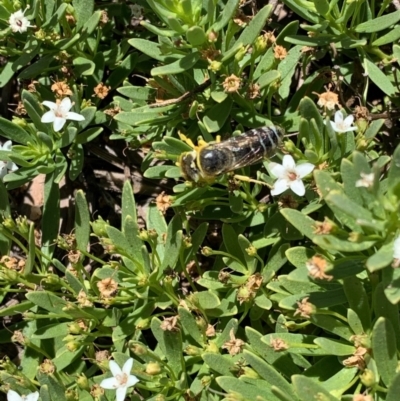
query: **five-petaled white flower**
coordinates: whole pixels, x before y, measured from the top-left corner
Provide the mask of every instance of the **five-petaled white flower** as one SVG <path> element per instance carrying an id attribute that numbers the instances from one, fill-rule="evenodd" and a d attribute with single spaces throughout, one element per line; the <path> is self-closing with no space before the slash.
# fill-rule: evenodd
<path id="1" fill-rule="evenodd" d="M 38 392 L 30 393 L 31 394 L 21 396 L 16 392 L 12 390 L 9 390 L 7 393 L 7 401 L 37 401 L 39 397 L 39 393 Z"/>
<path id="2" fill-rule="evenodd" d="M 66 122 L 66 120 L 82 121 L 85 120 L 84 116 L 74 112 L 68 111 L 72 108 L 73 104 L 70 99 L 67 97 L 60 101 L 57 98 L 56 103 L 49 101 L 43 101 L 42 104 L 51 110 L 47 112 L 41 117 L 41 122 L 46 123 L 53 123 L 53 127 L 56 132 L 61 130 Z"/>
<path id="3" fill-rule="evenodd" d="M 278 178 L 271 190 L 271 195 L 278 195 L 290 188 L 295 193 L 299 196 L 303 196 L 305 193 L 305 187 L 301 179 L 310 173 L 316 167 L 310 163 L 305 163 L 297 165 L 291 155 L 285 155 L 282 161 L 282 165 L 277 163 L 271 162 L 269 165 L 269 169 L 274 176 Z"/>
<path id="4" fill-rule="evenodd" d="M 352 125 L 354 121 L 354 116 L 352 115 L 348 115 L 345 119 L 341 110 L 337 110 L 334 116 L 334 121 L 330 121 L 330 123 L 334 131 L 338 133 L 344 133 L 357 130 L 357 127 Z"/>
<path id="5" fill-rule="evenodd" d="M 355 184 L 356 187 L 362 187 L 369 188 L 373 186 L 375 176 L 374 173 L 373 173 L 368 174 L 360 172 L 361 179 L 357 180 Z"/>
<path id="6" fill-rule="evenodd" d="M 11 14 L 9 18 L 9 23 L 12 31 L 21 33 L 26 32 L 28 27 L 33 27 L 31 26 L 29 21 L 24 15 L 25 11 L 19 10 L 14 13 Z"/>
<path id="7" fill-rule="evenodd" d="M 10 171 L 14 171 L 18 168 L 15 164 L 15 163 L 8 161 L 0 161 L 0 179 L 1 179 Z M 0 150 L 9 151 L 11 150 L 12 145 L 12 141 L 11 140 L 7 141 L 2 145 L 0 145 Z"/>
<path id="8" fill-rule="evenodd" d="M 122 370 L 114 360 L 109 361 L 109 367 L 113 376 L 113 377 L 105 379 L 100 383 L 100 387 L 107 389 L 116 389 L 116 401 L 124 401 L 128 387 L 134 386 L 139 381 L 137 377 L 130 374 L 134 362 L 133 358 L 129 358 L 124 364 Z"/>
<path id="9" fill-rule="evenodd" d="M 395 239 L 394 244 L 393 259 L 398 260 L 400 261 L 400 236 L 399 236 Z"/>

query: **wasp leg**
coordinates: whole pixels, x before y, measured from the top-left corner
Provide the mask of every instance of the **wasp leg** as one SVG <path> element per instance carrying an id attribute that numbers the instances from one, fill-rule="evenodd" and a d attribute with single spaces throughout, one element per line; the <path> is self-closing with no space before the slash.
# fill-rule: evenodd
<path id="1" fill-rule="evenodd" d="M 270 188 L 272 188 L 273 187 L 269 184 L 265 182 L 253 179 L 246 176 L 238 175 L 235 174 L 233 177 L 238 180 L 240 181 L 253 183 L 262 185 L 266 186 Z"/>
<path id="2" fill-rule="evenodd" d="M 194 149 L 196 148 L 196 144 L 195 146 L 193 142 L 190 138 L 188 138 L 183 134 L 179 132 L 180 133 L 178 133 L 181 140 L 185 142 L 191 147 Z"/>

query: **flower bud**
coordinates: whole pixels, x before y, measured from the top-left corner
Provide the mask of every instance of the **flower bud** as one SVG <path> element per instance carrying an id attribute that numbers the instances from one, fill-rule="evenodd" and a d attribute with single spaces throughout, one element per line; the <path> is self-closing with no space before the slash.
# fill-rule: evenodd
<path id="1" fill-rule="evenodd" d="M 89 392 L 90 390 L 89 382 L 87 377 L 82 373 L 83 374 L 78 375 L 77 379 L 76 380 L 78 387 Z"/>
<path id="2" fill-rule="evenodd" d="M 109 226 L 109 222 L 104 221 L 100 215 L 98 218 L 98 219 L 90 223 L 92 227 L 92 229 L 95 235 L 96 235 L 99 237 L 108 237 L 106 228 Z"/>
<path id="3" fill-rule="evenodd" d="M 210 343 L 205 347 L 207 352 L 214 353 L 219 353 L 219 348 L 215 343 L 211 341 L 212 342 L 208 342 Z"/>
<path id="4" fill-rule="evenodd" d="M 217 41 L 218 37 L 218 33 L 212 30 L 207 34 L 207 38 L 210 43 L 215 43 Z"/>
<path id="5" fill-rule="evenodd" d="M 150 375 L 155 376 L 153 375 L 157 375 L 161 372 L 161 368 L 158 362 L 149 362 L 146 367 L 145 372 Z"/>
<path id="6" fill-rule="evenodd" d="M 202 349 L 201 349 L 198 347 L 192 345 L 188 345 L 184 350 L 185 353 L 190 356 L 198 356 L 202 354 Z"/>
<path id="7" fill-rule="evenodd" d="M 139 356 L 144 355 L 146 355 L 148 351 L 146 347 L 141 344 L 137 343 L 138 344 L 132 344 L 130 347 L 131 351 L 137 355 Z"/>
<path id="8" fill-rule="evenodd" d="M 376 379 L 375 375 L 373 371 L 369 369 L 365 369 L 363 373 L 361 374 L 360 378 L 362 383 L 367 387 L 373 387 L 376 383 Z"/>

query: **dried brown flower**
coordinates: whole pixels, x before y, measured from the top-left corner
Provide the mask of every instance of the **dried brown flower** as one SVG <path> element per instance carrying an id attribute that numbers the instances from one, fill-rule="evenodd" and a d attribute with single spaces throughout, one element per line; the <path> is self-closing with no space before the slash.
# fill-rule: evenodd
<path id="1" fill-rule="evenodd" d="M 14 111 L 15 114 L 20 116 L 22 115 L 26 115 L 27 113 L 27 112 L 23 103 L 24 102 L 19 101 L 15 110 Z"/>
<path id="2" fill-rule="evenodd" d="M 109 117 L 113 117 L 121 112 L 122 110 L 119 106 L 115 105 L 113 106 L 115 107 L 107 109 L 103 111 L 104 113 L 105 114 L 111 116 Z"/>
<path id="3" fill-rule="evenodd" d="M 95 352 L 95 358 L 96 362 L 100 363 L 104 361 L 108 361 L 110 358 L 110 354 L 108 350 L 101 350 L 103 351 L 99 351 Z"/>
<path id="4" fill-rule="evenodd" d="M 335 225 L 332 221 L 327 218 L 324 218 L 326 219 L 322 222 L 316 222 L 313 233 L 319 235 L 326 235 L 330 234 L 335 227 Z"/>
<path id="5" fill-rule="evenodd" d="M 101 10 L 100 24 L 103 26 L 109 22 L 109 19 L 108 14 L 106 10 Z"/>
<path id="6" fill-rule="evenodd" d="M 269 31 L 264 34 L 264 36 L 265 40 L 268 47 L 272 45 L 276 42 L 276 38 L 273 31 Z"/>
<path id="7" fill-rule="evenodd" d="M 288 349 L 289 347 L 289 346 L 283 339 L 277 338 L 271 338 L 270 342 L 270 346 L 275 350 L 273 351 L 283 351 Z"/>
<path id="8" fill-rule="evenodd" d="M 308 301 L 309 297 L 307 297 L 296 303 L 298 307 L 295 312 L 294 315 L 295 316 L 299 314 L 301 316 L 307 319 L 309 319 L 314 310 L 314 305 L 309 302 Z"/>
<path id="9" fill-rule="evenodd" d="M 236 92 L 240 89 L 242 81 L 240 78 L 233 74 L 232 74 L 224 80 L 223 85 L 224 91 L 228 93 L 232 93 Z"/>
<path id="10" fill-rule="evenodd" d="M 205 332 L 206 336 L 209 337 L 214 337 L 216 333 L 215 327 L 212 325 L 210 324 L 209 323 Z"/>
<path id="11" fill-rule="evenodd" d="M 251 275 L 247 281 L 246 283 L 246 287 L 251 291 L 255 293 L 259 290 L 262 284 L 263 278 L 261 274 L 260 273 L 256 273 L 252 275 Z"/>
<path id="12" fill-rule="evenodd" d="M 255 83 L 256 84 L 250 84 L 247 90 L 247 98 L 251 99 L 255 99 L 259 97 L 260 97 L 260 85 Z"/>
<path id="13" fill-rule="evenodd" d="M 27 86 L 29 92 L 34 93 L 37 91 L 36 88 L 36 84 L 39 84 L 39 81 L 33 80 L 32 80 L 28 86 L 28 88 Z"/>
<path id="14" fill-rule="evenodd" d="M 14 343 L 19 343 L 17 344 L 24 345 L 25 343 L 25 337 L 22 332 L 21 330 L 16 330 L 15 332 L 14 330 L 12 337 L 11 336 L 11 341 Z"/>
<path id="15" fill-rule="evenodd" d="M 277 59 L 282 60 L 286 58 L 288 53 L 286 49 L 286 48 L 282 47 L 284 46 L 277 45 L 274 48 L 274 57 Z"/>
<path id="16" fill-rule="evenodd" d="M 0 262 L 3 265 L 8 269 L 16 271 L 22 272 L 25 266 L 26 261 L 23 259 L 19 259 L 5 255 L 1 257 Z"/>
<path id="17" fill-rule="evenodd" d="M 66 81 L 57 81 L 52 84 L 51 89 L 55 94 L 57 96 L 60 98 L 67 96 L 71 96 L 73 94 Z"/>
<path id="18" fill-rule="evenodd" d="M 93 384 L 95 385 L 91 386 L 90 394 L 95 400 L 99 400 L 101 396 L 103 396 L 105 391 L 104 390 L 99 384 Z"/>
<path id="19" fill-rule="evenodd" d="M 311 259 L 306 262 L 306 266 L 309 272 L 309 276 L 315 279 L 325 280 L 329 281 L 333 279 L 333 276 L 324 274 L 326 269 L 327 269 L 328 265 L 327 261 L 322 256 L 318 255 L 314 255 Z"/>
<path id="20" fill-rule="evenodd" d="M 353 400 L 351 401 L 373 401 L 373 399 L 371 395 L 355 394 L 354 396 L 353 394 Z"/>
<path id="21" fill-rule="evenodd" d="M 236 355 L 240 353 L 245 343 L 244 341 L 235 337 L 234 331 L 235 330 L 231 329 L 230 334 L 230 340 L 224 343 L 222 347 L 223 349 L 227 349 L 230 355 Z"/>
<path id="22" fill-rule="evenodd" d="M 77 250 L 70 250 L 68 253 L 68 259 L 71 264 L 77 264 L 79 261 L 81 256 L 81 252 Z"/>
<path id="23" fill-rule="evenodd" d="M 179 331 L 179 327 L 177 325 L 179 317 L 177 314 L 176 316 L 174 316 L 167 318 L 164 319 L 161 324 L 160 327 L 163 331 L 170 331 L 174 332 Z"/>
<path id="24" fill-rule="evenodd" d="M 68 12 L 65 16 L 66 20 L 69 25 L 75 25 L 76 21 L 75 17 L 71 14 L 68 14 Z"/>
<path id="25" fill-rule="evenodd" d="M 212 48 L 206 48 L 208 49 L 201 50 L 200 53 L 201 53 L 201 57 L 206 60 L 211 61 L 215 60 L 220 56 L 221 52 L 220 50 Z"/>
<path id="26" fill-rule="evenodd" d="M 53 360 L 47 359 L 45 359 L 39 367 L 40 372 L 47 375 L 52 374 L 55 372 L 55 366 L 52 361 Z"/>
<path id="27" fill-rule="evenodd" d="M 97 286 L 100 292 L 100 296 L 103 298 L 109 298 L 114 297 L 116 293 L 118 288 L 118 284 L 114 279 L 110 278 L 106 278 L 97 282 Z"/>
<path id="28" fill-rule="evenodd" d="M 97 97 L 100 99 L 104 99 L 108 94 L 111 87 L 109 86 L 104 85 L 103 82 L 100 82 L 94 89 L 94 91 L 95 95 L 92 95 Z"/>
<path id="29" fill-rule="evenodd" d="M 361 370 L 364 370 L 366 366 L 364 355 L 368 352 L 367 348 L 362 347 L 358 347 L 354 354 L 350 357 L 344 360 L 343 361 L 343 365 L 347 367 L 356 367 Z"/>
<path id="30" fill-rule="evenodd" d="M 165 193 L 163 190 L 156 198 L 156 206 L 158 210 L 164 214 L 165 214 L 168 209 L 172 204 L 171 198 L 169 195 L 165 195 Z"/>
<path id="31" fill-rule="evenodd" d="M 317 103 L 320 107 L 323 107 L 329 110 L 334 110 L 336 105 L 339 106 L 339 102 L 338 95 L 328 89 L 328 91 L 321 94 L 315 93 L 315 94 L 320 97 Z"/>

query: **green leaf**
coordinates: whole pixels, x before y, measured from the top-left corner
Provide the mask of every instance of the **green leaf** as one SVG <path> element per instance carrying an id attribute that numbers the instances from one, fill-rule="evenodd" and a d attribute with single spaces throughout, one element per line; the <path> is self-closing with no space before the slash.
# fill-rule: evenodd
<path id="1" fill-rule="evenodd" d="M 210 291 L 203 291 L 199 292 L 196 292 L 191 295 L 191 301 L 202 308 L 203 310 L 216 309 L 221 303 L 217 295 Z"/>
<path id="2" fill-rule="evenodd" d="M 82 170 L 84 165 L 84 156 L 83 147 L 81 144 L 75 143 L 70 149 L 71 158 L 71 162 L 69 172 L 69 178 L 73 181 L 78 177 Z"/>
<path id="3" fill-rule="evenodd" d="M 323 329 L 339 336 L 344 339 L 349 341 L 351 336 L 354 334 L 347 324 L 335 317 L 328 315 L 317 313 L 311 314 L 310 321 L 317 326 Z"/>
<path id="4" fill-rule="evenodd" d="M 73 350 L 68 349 L 66 345 L 57 350 L 55 358 L 51 359 L 58 372 L 62 371 L 64 369 L 69 366 L 76 360 L 81 357 L 81 356 L 83 352 L 86 348 L 87 347 L 83 345 L 72 351 Z"/>
<path id="5" fill-rule="evenodd" d="M 322 235 L 313 237 L 313 242 L 317 245 L 329 251 L 335 250 L 345 252 L 353 253 L 362 251 L 371 248 L 375 244 L 376 240 L 364 240 L 358 243 L 340 239 L 332 235 Z"/>
<path id="6" fill-rule="evenodd" d="M 400 372 L 397 372 L 388 388 L 388 390 L 386 396 L 385 401 L 397 401 L 398 397 L 400 393 Z"/>
<path id="7" fill-rule="evenodd" d="M 47 260 L 51 260 L 54 252 L 59 227 L 58 222 L 60 218 L 60 207 L 59 203 L 60 199 L 60 194 L 59 185 L 54 182 L 55 174 L 48 174 L 46 178 L 44 189 L 44 202 L 42 220 L 42 245 L 41 252 L 48 258 L 43 258 L 42 262 L 46 265 L 48 264 Z"/>
<path id="8" fill-rule="evenodd" d="M 222 9 L 222 11 L 220 15 L 219 14 L 219 19 L 214 23 L 210 29 L 210 31 L 213 31 L 218 32 L 228 24 L 237 10 L 237 6 L 239 2 L 239 0 L 228 0 L 227 2 Z"/>
<path id="9" fill-rule="evenodd" d="M 243 354 L 247 362 L 260 376 L 270 384 L 277 387 L 284 392 L 289 396 L 291 400 L 295 400 L 296 396 L 292 387 L 271 365 L 267 363 L 262 359 L 254 354 L 246 350 L 244 350 Z"/>
<path id="10" fill-rule="evenodd" d="M 0 216 L 0 223 L 2 223 L 4 219 L 4 217 L 10 217 L 10 207 L 8 193 L 1 179 L 0 182 L 0 209 L 2 212 Z M 10 239 L 9 239 L 1 233 L 0 234 L 0 254 L 3 255 L 8 255 L 11 243 Z"/>
<path id="11" fill-rule="evenodd" d="M 291 224 L 304 235 L 310 239 L 313 239 L 315 236 L 314 230 L 315 231 L 316 222 L 308 216 L 307 216 L 296 210 L 287 208 L 285 209 L 281 209 L 280 212 L 285 218 Z"/>
<path id="12" fill-rule="evenodd" d="M 280 62 L 277 69 L 281 75 L 281 79 L 279 88 L 278 92 L 282 99 L 286 99 L 289 95 L 290 89 L 292 83 L 292 79 L 298 64 L 299 59 L 303 56 L 303 51 L 302 53 L 303 46 L 293 46 L 289 51 L 285 59 Z"/>
<path id="13" fill-rule="evenodd" d="M 94 72 L 96 67 L 93 61 L 87 59 L 83 57 L 77 57 L 73 59 L 73 65 L 75 66 L 74 70 L 75 74 L 79 76 L 79 75 L 88 76 L 93 75 Z"/>
<path id="14" fill-rule="evenodd" d="M 186 335 L 192 338 L 198 345 L 203 346 L 204 344 L 204 339 L 202 334 L 198 326 L 194 317 L 191 312 L 186 309 L 182 307 L 178 307 L 178 311 L 181 323 Z"/>
<path id="15" fill-rule="evenodd" d="M 368 59 L 364 57 L 363 64 L 365 72 L 368 76 L 375 84 L 379 88 L 388 96 L 392 96 L 396 93 L 396 89 L 391 82 L 387 75 L 383 72 L 372 62 Z M 400 10 L 396 12 L 400 14 Z"/>
<path id="16" fill-rule="evenodd" d="M 32 291 L 25 294 L 26 298 L 30 301 L 44 309 L 52 313 L 58 314 L 64 317 L 69 317 L 62 309 L 68 305 L 66 301 L 50 292 L 46 291 Z"/>
<path id="17" fill-rule="evenodd" d="M 318 345 L 322 348 L 329 352 L 330 355 L 342 356 L 351 355 L 356 351 L 356 348 L 352 345 L 350 345 L 341 341 L 322 337 L 320 337 L 315 339 L 314 343 Z"/>
<path id="18" fill-rule="evenodd" d="M 161 270 L 168 268 L 175 268 L 182 246 L 183 240 L 182 227 L 182 223 L 181 219 L 179 215 L 175 215 L 170 222 L 168 226 L 166 239 L 165 246 L 165 253 L 164 257 L 162 261 Z"/>
<path id="19" fill-rule="evenodd" d="M 202 44 L 206 42 L 207 38 L 204 31 L 201 27 L 197 26 L 193 26 L 189 28 L 189 29 L 186 33 L 186 37 L 188 41 L 192 46 L 197 47 L 201 46 Z"/>
<path id="20" fill-rule="evenodd" d="M 371 33 L 378 32 L 387 28 L 397 23 L 400 19 L 400 10 L 395 11 L 380 17 L 374 18 L 368 21 L 362 23 L 358 25 L 355 29 L 356 32 L 365 33 Z"/>
<path id="21" fill-rule="evenodd" d="M 21 302 L 13 305 L 2 307 L 0 310 L 0 317 L 9 316 L 19 315 L 27 311 L 33 307 L 34 303 L 27 301 L 23 301 Z M 1 344 L 3 342 L 1 341 L 0 341 Z"/>
<path id="22" fill-rule="evenodd" d="M 125 58 L 118 66 L 117 68 L 113 70 L 108 78 L 105 83 L 113 88 L 118 88 L 123 81 L 131 74 L 135 67 L 137 63 L 138 57 L 138 53 L 129 53 Z M 135 40 L 141 40 L 140 38 Z M 152 41 L 147 43 L 153 43 Z"/>
<path id="23" fill-rule="evenodd" d="M 392 160 L 388 174 L 388 186 L 394 188 L 397 183 L 398 185 L 400 174 L 400 145 L 398 145 L 395 150 L 393 154 Z"/>
<path id="24" fill-rule="evenodd" d="M 76 194 L 75 201 L 75 231 L 77 247 L 79 249 L 86 251 L 89 242 L 90 228 L 90 215 L 86 199 L 83 190 L 78 190 Z"/>
<path id="25" fill-rule="evenodd" d="M 153 317 L 151 324 L 151 329 L 155 338 L 158 342 L 158 345 L 166 358 L 167 358 L 169 367 L 170 367 L 176 378 L 178 378 L 180 373 L 184 370 L 184 364 L 182 352 L 182 342 L 181 333 L 179 330 L 175 331 L 165 331 L 161 329 L 161 322 L 157 317 Z"/>
<path id="26" fill-rule="evenodd" d="M 202 357 L 204 361 L 210 368 L 212 370 L 220 375 L 224 376 L 228 376 L 232 377 L 233 373 L 232 372 L 235 366 L 235 362 L 231 356 L 209 353 L 203 353 Z"/>
<path id="27" fill-rule="evenodd" d="M 372 46 L 377 47 L 396 42 L 400 37 L 400 27 L 398 26 L 393 29 L 392 29 L 386 34 L 382 36 L 381 36 L 373 42 L 372 41 Z"/>
<path id="28" fill-rule="evenodd" d="M 220 387 L 228 393 L 238 393 L 241 397 L 240 399 L 243 401 L 253 401 L 257 400 L 264 401 L 266 400 L 271 401 L 278 401 L 278 398 L 273 394 L 269 385 L 265 385 L 261 388 L 253 384 L 246 383 L 245 381 L 233 377 L 221 376 L 216 378 L 216 381 Z M 250 379 L 247 380 L 250 381 Z"/>
<path id="29" fill-rule="evenodd" d="M 222 103 L 218 103 L 209 109 L 207 111 L 203 119 L 203 122 L 209 133 L 219 132 L 222 128 L 230 115 L 230 111 L 233 103 L 231 97 L 227 97 Z"/>
<path id="30" fill-rule="evenodd" d="M 165 62 L 171 58 L 171 55 L 164 55 L 162 52 L 158 43 L 143 39 L 136 38 L 128 40 L 129 44 L 134 47 L 141 52 L 154 59 L 161 62 Z M 184 56 L 180 55 L 174 54 L 174 58 L 181 58 Z"/>
<path id="31" fill-rule="evenodd" d="M 248 45 L 253 43 L 265 25 L 266 22 L 273 10 L 273 7 L 270 5 L 266 5 L 260 10 L 258 12 L 241 34 L 235 44 L 240 43 L 244 46 Z"/>
<path id="32" fill-rule="evenodd" d="M 103 132 L 103 128 L 101 127 L 93 127 L 84 131 L 77 135 L 76 139 L 76 143 L 79 144 L 84 144 L 90 142 Z"/>
<path id="33" fill-rule="evenodd" d="M 313 0 L 314 5 L 317 12 L 318 13 L 324 16 L 326 16 L 329 12 L 330 5 L 327 0 Z"/>
<path id="34" fill-rule="evenodd" d="M 319 15 L 310 7 L 306 8 L 302 3 L 296 0 L 285 0 L 285 5 L 286 5 L 298 15 L 306 20 L 315 24 L 319 23 Z"/>
<path id="35" fill-rule="evenodd" d="M 35 263 L 36 250 L 35 235 L 35 228 L 34 223 L 30 223 L 29 225 L 28 242 L 28 252 L 25 267 L 23 272 L 24 276 L 25 276 L 29 275 L 32 271 Z"/>
<path id="36" fill-rule="evenodd" d="M 316 106 L 314 101 L 307 97 L 304 97 L 301 101 L 299 107 L 299 111 L 302 117 L 308 121 L 315 120 L 315 121 L 320 132 L 324 132 L 324 123 L 320 113 Z"/>
<path id="37" fill-rule="evenodd" d="M 25 145 L 29 144 L 27 142 L 36 143 L 35 139 L 28 134 L 25 130 L 18 125 L 4 118 L 0 117 L 0 131 L 1 135 L 13 141 Z"/>
<path id="38" fill-rule="evenodd" d="M 373 328 L 371 342 L 372 350 L 378 371 L 382 379 L 386 386 L 389 386 L 393 380 L 396 374 L 396 369 L 398 362 L 397 356 L 396 337 L 392 326 L 389 320 L 379 317 Z"/>
<path id="39" fill-rule="evenodd" d="M 75 12 L 75 14 L 77 18 L 77 28 L 79 29 L 84 26 L 85 23 L 89 20 L 93 13 L 94 7 L 94 0 L 73 0 L 72 2 Z"/>
<path id="40" fill-rule="evenodd" d="M 376 136 L 380 129 L 383 125 L 385 121 L 384 119 L 379 119 L 377 120 L 373 120 L 369 125 L 364 135 L 365 137 L 365 139 L 370 140 L 374 138 Z"/>
<path id="41" fill-rule="evenodd" d="M 196 53 L 191 53 L 176 61 L 170 64 L 164 65 L 166 66 L 156 67 L 151 70 L 151 75 L 156 76 L 169 75 L 178 74 L 188 70 L 194 67 L 194 66 L 200 58 L 200 52 L 194 52 Z"/>
<path id="42" fill-rule="evenodd" d="M 371 256 L 367 259 L 366 266 L 371 273 L 379 270 L 389 265 L 393 262 L 393 242 L 389 242 L 389 243 L 382 245 L 377 252 L 376 252 Z"/>
<path id="43" fill-rule="evenodd" d="M 324 386 L 311 378 L 304 376 L 300 375 L 296 375 L 292 377 L 292 382 L 296 392 L 301 401 L 308 401 L 316 399 L 327 401 L 339 401 L 339 399 L 330 394 L 324 387 Z"/>

